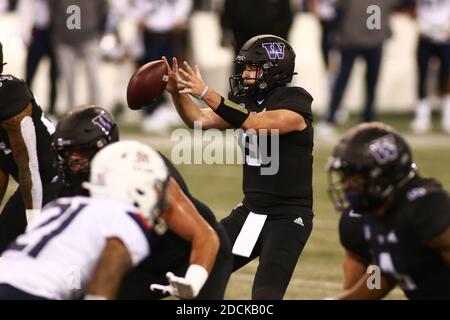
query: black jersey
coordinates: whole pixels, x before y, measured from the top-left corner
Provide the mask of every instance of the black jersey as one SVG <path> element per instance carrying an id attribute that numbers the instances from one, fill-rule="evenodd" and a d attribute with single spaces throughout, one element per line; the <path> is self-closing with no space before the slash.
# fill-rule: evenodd
<path id="1" fill-rule="evenodd" d="M 368 265 L 371 261 L 371 257 L 370 250 L 368 246 L 368 242 L 365 240 L 364 235 L 363 229 L 364 223 L 364 216 L 351 210 L 346 210 L 348 211 L 343 212 L 340 218 L 339 225 L 339 234 L 341 245 L 347 250 L 357 255 L 364 263 Z"/>
<path id="2" fill-rule="evenodd" d="M 189 260 L 191 249 L 191 243 L 181 238 L 170 230 L 168 230 L 163 235 L 151 234 L 151 255 L 143 261 L 141 265 L 149 272 L 165 272 L 165 271 L 178 268 L 182 264 Z M 168 168 L 171 177 L 175 179 L 184 193 L 194 205 L 200 214 L 214 230 L 216 230 L 220 238 L 221 246 L 224 246 L 224 241 L 228 241 L 228 239 L 223 239 L 224 231 L 219 229 L 224 228 L 218 224 L 212 211 L 204 204 L 191 195 L 184 180 L 179 172 L 170 161 L 160 153 Z M 225 246 L 229 246 L 228 242 Z"/>
<path id="3" fill-rule="evenodd" d="M 245 159 L 243 167 L 243 190 L 245 197 L 243 203 L 252 211 L 266 214 L 279 213 L 290 213 L 294 214 L 303 213 L 312 216 L 312 195 L 313 129 L 312 125 L 313 117 L 311 107 L 313 98 L 304 88 L 283 86 L 275 88 L 262 100 L 256 101 L 246 97 L 240 98 L 230 96 L 229 98 L 252 112 L 256 113 L 273 110 L 286 109 L 296 112 L 303 116 L 307 125 L 306 129 L 277 136 L 279 140 L 278 154 L 272 147 L 272 137 L 263 140 L 260 135 L 248 135 L 244 133 L 245 145 Z M 256 142 L 258 152 L 254 152 Z M 272 159 L 271 163 L 266 159 Z M 264 160 L 265 155 L 269 156 Z"/>
<path id="4" fill-rule="evenodd" d="M 45 116 L 41 109 L 37 104 L 32 94 L 23 80 L 18 79 L 11 75 L 0 75 L 0 121 L 4 121 L 20 113 L 31 103 L 32 105 L 32 126 L 23 130 L 22 135 L 27 134 L 23 137 L 27 146 L 30 157 L 35 156 L 37 157 L 42 184 L 47 184 L 53 181 L 57 177 L 56 169 L 54 165 L 54 154 L 51 147 L 52 140 L 51 136 L 54 132 L 55 128 L 53 124 Z M 1 125 L 0 130 L 0 164 L 1 168 L 13 176 L 13 177 L 18 182 L 18 167 L 13 157 L 10 142 L 7 131 Z"/>
<path id="5" fill-rule="evenodd" d="M 441 185 L 434 180 L 417 177 L 400 190 L 394 203 L 382 219 L 368 214 L 364 229 L 364 236 L 370 247 L 377 263 L 385 274 L 392 276 L 396 279 L 408 298 L 413 299 L 450 299 L 450 267 L 445 262 L 439 253 L 428 246 L 429 241 L 450 227 L 450 199 L 446 191 L 442 189 Z"/>

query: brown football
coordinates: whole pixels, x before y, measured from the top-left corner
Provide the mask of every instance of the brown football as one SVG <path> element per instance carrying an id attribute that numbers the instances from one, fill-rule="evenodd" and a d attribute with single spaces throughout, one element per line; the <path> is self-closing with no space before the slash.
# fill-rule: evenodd
<path id="1" fill-rule="evenodd" d="M 130 79 L 127 89 L 127 102 L 130 109 L 136 110 L 149 105 L 156 101 L 163 93 L 166 87 L 168 79 L 168 70 L 166 65 L 163 60 L 156 60 L 148 63 L 142 66 L 136 71 L 134 73 Z"/>

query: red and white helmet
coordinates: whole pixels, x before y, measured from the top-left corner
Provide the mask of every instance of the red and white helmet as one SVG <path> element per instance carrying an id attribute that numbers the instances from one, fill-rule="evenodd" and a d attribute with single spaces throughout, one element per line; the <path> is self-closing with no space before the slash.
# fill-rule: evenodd
<path id="1" fill-rule="evenodd" d="M 136 141 L 121 141 L 110 144 L 98 152 L 93 159 L 91 164 L 90 179 L 89 183 L 84 183 L 83 186 L 90 191 L 91 196 L 105 196 L 126 202 L 138 208 L 141 215 L 145 222 L 152 226 L 154 225 L 165 205 L 165 197 L 167 184 L 169 175 L 168 170 L 161 156 L 155 150 L 144 144 Z"/>

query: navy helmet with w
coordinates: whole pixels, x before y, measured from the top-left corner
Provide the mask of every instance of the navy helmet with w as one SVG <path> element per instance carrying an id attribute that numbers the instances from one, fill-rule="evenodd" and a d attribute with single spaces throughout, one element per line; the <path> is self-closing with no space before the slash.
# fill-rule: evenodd
<path id="1" fill-rule="evenodd" d="M 290 44 L 282 38 L 274 35 L 260 35 L 252 38 L 247 41 L 240 50 L 234 62 L 243 68 L 247 65 L 253 65 L 261 68 L 264 74 L 259 78 L 255 79 L 255 85 L 249 86 L 244 85 L 242 74 L 234 75 L 230 77 L 230 85 L 233 94 L 239 96 L 245 95 L 258 96 L 265 93 L 278 86 L 282 86 L 291 82 L 294 74 L 296 54 Z"/>

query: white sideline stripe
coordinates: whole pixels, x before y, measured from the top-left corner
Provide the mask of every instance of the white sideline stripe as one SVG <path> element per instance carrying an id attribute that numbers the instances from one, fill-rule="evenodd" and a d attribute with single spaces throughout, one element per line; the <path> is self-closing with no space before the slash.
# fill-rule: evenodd
<path id="1" fill-rule="evenodd" d="M 318 287 L 330 289 L 339 289 L 339 291 L 342 287 L 341 283 L 325 281 L 315 280 L 308 280 L 295 278 L 291 278 L 290 284 L 301 285 L 305 286 Z M 254 278 L 254 276 L 253 275 L 241 274 L 233 274 L 232 277 L 241 281 L 244 281 L 253 282 Z"/>

